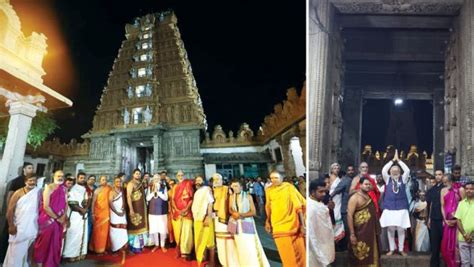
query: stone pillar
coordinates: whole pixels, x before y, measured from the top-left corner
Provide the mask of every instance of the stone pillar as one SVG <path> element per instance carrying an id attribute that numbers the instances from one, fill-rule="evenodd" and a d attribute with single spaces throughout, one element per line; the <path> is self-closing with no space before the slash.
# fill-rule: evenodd
<path id="1" fill-rule="evenodd" d="M 154 135 L 152 139 L 153 145 L 153 156 L 154 164 L 153 169 L 157 172 L 161 171 L 161 169 L 158 169 L 161 167 L 159 163 L 159 155 L 161 151 L 160 150 L 159 141 L 160 143 L 160 138 L 158 135 Z"/>
<path id="2" fill-rule="evenodd" d="M 117 173 L 122 172 L 123 168 L 123 166 L 121 166 L 122 162 L 122 142 L 121 138 L 117 136 L 115 140 L 115 144 L 116 148 L 115 153 L 115 172 Z"/>
<path id="3" fill-rule="evenodd" d="M 308 165 L 306 159 L 306 151 L 307 147 L 306 140 L 306 120 L 303 120 L 298 126 L 298 136 L 303 155 L 303 163 L 306 168 L 306 172 L 307 171 Z"/>
<path id="4" fill-rule="evenodd" d="M 445 156 L 444 149 L 445 145 L 444 127 L 444 90 L 435 89 L 433 99 L 433 120 L 434 118 L 433 133 L 434 138 L 433 147 L 433 152 L 434 170 L 439 169 L 444 169 L 444 154 Z"/>
<path id="5" fill-rule="evenodd" d="M 457 159 L 461 165 L 463 174 L 474 177 L 474 78 L 473 80 L 474 72 L 474 52 L 472 48 L 474 45 L 474 5 L 473 1 L 465 0 L 459 16 L 460 24 L 459 30 L 460 46 L 460 53 L 459 57 L 460 63 L 460 88 L 459 93 L 460 113 L 459 126 L 460 146 L 457 155 Z"/>
<path id="6" fill-rule="evenodd" d="M 343 105 L 343 113 L 344 115 L 342 131 L 342 150 L 340 163 L 343 169 L 349 164 L 354 164 L 358 166 L 360 162 L 361 147 L 361 137 L 362 111 L 362 91 L 357 88 L 351 88 L 345 90 Z"/>
<path id="7" fill-rule="evenodd" d="M 24 155 L 26 148 L 27 136 L 31 126 L 32 120 L 36 115 L 36 111 L 42 107 L 21 101 L 15 101 L 9 102 L 7 101 L 10 117 L 5 147 L 0 167 L 0 192 L 1 202 L 3 202 L 7 183 L 18 175 L 19 168 L 23 165 Z M 0 205 L 1 208 L 4 205 Z"/>
<path id="8" fill-rule="evenodd" d="M 453 159 L 455 163 L 459 162 L 460 135 L 460 108 L 459 91 L 461 91 L 460 76 L 461 78 L 460 53 L 460 38 L 458 29 L 459 17 L 458 17 L 455 24 L 456 26 L 454 30 L 451 34 L 450 39 L 447 45 L 445 53 L 445 67 L 444 80 L 445 84 L 444 107 L 444 116 L 445 120 L 444 125 L 444 154 L 450 153 L 457 156 Z M 444 159 L 443 161 L 443 167 L 444 165 Z"/>
<path id="9" fill-rule="evenodd" d="M 290 142 L 291 138 L 284 138 L 280 137 L 276 139 L 281 148 L 283 159 L 283 164 L 285 171 L 285 176 L 289 177 L 294 176 L 296 175 L 295 168 L 294 160 L 290 149 Z"/>
<path id="10" fill-rule="evenodd" d="M 243 176 L 244 176 L 244 167 L 242 163 L 240 163 L 239 166 L 240 175 Z"/>
<path id="11" fill-rule="evenodd" d="M 330 68 L 329 63 L 330 59 L 330 32 L 333 16 L 329 0 L 309 0 L 309 51 L 308 60 L 309 64 L 307 78 L 308 76 L 309 102 L 308 100 L 309 110 L 308 119 L 309 129 L 309 159 L 308 174 L 310 179 L 317 178 L 321 170 L 323 157 L 328 155 L 323 151 L 328 151 L 331 145 L 327 138 L 330 136 L 323 131 L 329 127 L 327 120 L 327 112 L 326 101 L 329 89 L 330 73 Z"/>

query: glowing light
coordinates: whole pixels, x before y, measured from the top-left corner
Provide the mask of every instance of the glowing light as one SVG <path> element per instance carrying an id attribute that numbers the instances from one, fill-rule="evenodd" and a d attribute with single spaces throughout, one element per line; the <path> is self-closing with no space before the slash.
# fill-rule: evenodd
<path id="1" fill-rule="evenodd" d="M 397 98 L 394 100 L 394 104 L 397 106 L 404 104 L 403 103 L 403 99 L 401 98 Z"/>

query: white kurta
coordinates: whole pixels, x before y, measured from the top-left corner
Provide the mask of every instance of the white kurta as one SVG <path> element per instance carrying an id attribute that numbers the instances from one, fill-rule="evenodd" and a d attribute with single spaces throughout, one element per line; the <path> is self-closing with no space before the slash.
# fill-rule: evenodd
<path id="1" fill-rule="evenodd" d="M 329 210 L 325 205 L 310 198 L 308 198 L 307 207 L 308 237 L 309 253 L 309 266 L 316 267 L 320 267 L 327 266 L 333 262 L 335 258 L 335 248 L 333 226 L 330 217 Z"/>
<path id="2" fill-rule="evenodd" d="M 114 212 L 110 209 L 110 223 L 111 225 L 109 229 L 109 235 L 111 243 L 111 250 L 116 251 L 122 248 L 128 241 L 127 228 L 116 228 L 112 225 L 127 225 L 126 215 L 119 216 Z M 123 205 L 123 198 L 122 193 L 118 193 L 120 194 L 114 198 L 113 203 L 113 207 L 118 211 L 122 211 Z"/>
<path id="3" fill-rule="evenodd" d="M 168 232 L 168 223 L 167 214 L 159 215 L 157 215 L 149 214 L 149 234 L 156 234 L 158 233 L 163 234 L 167 234 Z M 166 189 L 162 192 L 158 191 L 157 193 L 157 197 L 158 197 L 165 201 L 168 201 L 168 194 Z M 154 193 L 152 192 L 148 192 L 146 196 L 148 197 L 146 199 L 148 203 L 150 201 L 154 198 Z"/>
<path id="4" fill-rule="evenodd" d="M 87 219 L 88 214 L 82 215 L 78 212 L 73 211 L 69 207 L 69 215 L 70 227 L 67 229 L 66 234 L 64 241 L 64 245 L 62 257 L 67 258 L 75 259 L 79 257 L 83 257 L 87 255 L 88 243 L 88 225 L 87 227 L 88 217 Z M 85 187 L 76 183 L 71 189 L 68 193 L 68 201 L 69 205 L 76 204 L 83 208 L 83 201 L 87 199 L 87 192 Z"/>
<path id="5" fill-rule="evenodd" d="M 411 227 L 410 218 L 409 214 L 408 209 L 396 210 L 390 210 L 385 207 L 380 218 L 380 224 L 382 228 L 392 226 L 400 227 L 406 229 Z M 401 183 L 405 184 L 406 188 L 408 188 L 408 180 L 410 176 L 410 170 L 406 164 L 401 161 L 397 161 L 403 171 L 403 175 L 399 178 L 402 181 L 393 181 L 401 185 Z M 384 179 L 385 183 L 385 191 L 390 190 L 394 190 L 388 186 L 390 178 L 390 176 L 388 172 L 393 164 L 393 161 L 389 161 L 382 169 L 382 175 Z M 399 194 L 405 194 L 407 193 L 399 190 Z"/>
<path id="6" fill-rule="evenodd" d="M 14 217 L 14 224 L 17 228 L 17 235 L 9 235 L 9 242 L 8 247 L 3 265 L 5 267 L 20 267 L 29 266 L 28 261 L 28 249 L 35 240 L 38 230 L 38 225 L 37 221 L 38 215 L 38 205 L 39 188 L 35 187 L 19 199 L 16 205 Z"/>

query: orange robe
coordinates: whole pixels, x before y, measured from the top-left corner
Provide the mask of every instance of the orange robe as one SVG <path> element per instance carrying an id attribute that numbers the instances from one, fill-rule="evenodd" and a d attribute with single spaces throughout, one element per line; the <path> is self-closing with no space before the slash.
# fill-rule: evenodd
<path id="1" fill-rule="evenodd" d="M 269 187 L 266 191 L 266 211 L 272 227 L 272 232 L 283 266 L 289 266 L 302 267 L 306 266 L 306 248 L 304 235 L 300 231 L 300 220 L 297 212 L 305 212 L 306 201 L 293 185 L 283 182 L 281 185 Z"/>
<path id="2" fill-rule="evenodd" d="M 93 229 L 92 236 L 90 244 L 90 249 L 96 253 L 104 253 L 106 249 L 108 243 L 109 227 L 110 216 L 109 199 L 109 192 L 111 191 L 111 187 L 107 185 L 98 193 L 94 207 Z"/>

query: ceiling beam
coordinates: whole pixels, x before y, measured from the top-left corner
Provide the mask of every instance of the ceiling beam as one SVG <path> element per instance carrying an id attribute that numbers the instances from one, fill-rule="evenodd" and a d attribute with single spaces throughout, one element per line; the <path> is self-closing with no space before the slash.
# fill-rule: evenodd
<path id="1" fill-rule="evenodd" d="M 396 97 L 400 97 L 406 100 L 432 100 L 434 96 L 433 92 L 404 92 L 403 94 L 393 95 L 388 94 L 385 92 L 378 92 L 364 91 L 363 95 L 363 99 L 393 99 Z"/>
<path id="2" fill-rule="evenodd" d="M 345 72 L 362 72 L 385 73 L 444 73 L 444 63 L 440 62 L 404 62 L 388 61 L 384 62 L 376 61 L 345 61 Z"/>
<path id="3" fill-rule="evenodd" d="M 444 54 L 442 53 L 435 54 L 431 53 L 430 54 L 418 53 L 388 53 L 386 54 L 382 53 L 360 52 L 346 52 L 343 57 L 345 61 L 403 61 L 407 62 L 411 61 L 424 62 L 444 62 Z"/>
<path id="4" fill-rule="evenodd" d="M 382 15 L 339 15 L 339 21 L 342 28 L 395 28 L 418 29 L 448 29 L 452 27 L 453 16 L 404 16 Z"/>

